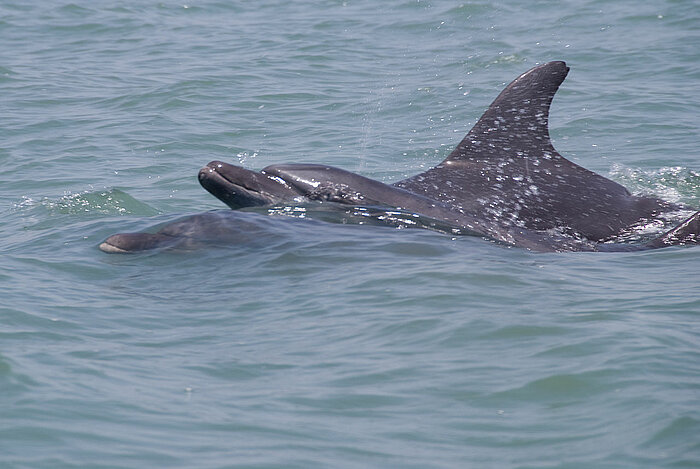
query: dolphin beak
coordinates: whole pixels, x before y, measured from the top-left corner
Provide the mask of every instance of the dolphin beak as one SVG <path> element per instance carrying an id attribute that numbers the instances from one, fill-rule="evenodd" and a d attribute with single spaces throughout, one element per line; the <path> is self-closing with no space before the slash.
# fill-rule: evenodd
<path id="1" fill-rule="evenodd" d="M 280 178 L 260 173 L 219 161 L 212 161 L 200 170 L 198 174 L 199 182 L 204 188 L 231 208 L 236 209 L 245 207 L 270 205 L 287 200 L 293 200 L 300 194 Z"/>

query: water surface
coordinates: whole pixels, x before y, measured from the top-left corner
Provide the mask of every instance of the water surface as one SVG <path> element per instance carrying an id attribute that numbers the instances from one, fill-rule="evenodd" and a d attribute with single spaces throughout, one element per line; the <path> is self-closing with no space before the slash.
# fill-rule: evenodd
<path id="1" fill-rule="evenodd" d="M 556 147 L 567 158 L 640 192 L 699 207 L 700 11 L 694 1 L 547 2 L 347 1 L 170 2 L 8 1 L 0 4 L 0 160 L 3 170 L 0 180 L 0 466 L 9 468 L 296 467 L 690 468 L 700 466 L 699 249 L 672 248 L 648 252 L 537 254 L 476 238 L 379 226 L 340 225 L 278 215 L 260 223 L 261 234 L 227 245 L 209 245 L 193 251 L 122 256 L 102 254 L 96 246 L 111 233 L 144 229 L 192 213 L 225 208 L 196 183 L 196 170 L 214 158 L 255 169 L 281 162 L 326 163 L 390 183 L 424 170 L 444 159 L 507 82 L 537 63 L 565 59 L 572 70 L 552 105 L 551 128 Z"/>

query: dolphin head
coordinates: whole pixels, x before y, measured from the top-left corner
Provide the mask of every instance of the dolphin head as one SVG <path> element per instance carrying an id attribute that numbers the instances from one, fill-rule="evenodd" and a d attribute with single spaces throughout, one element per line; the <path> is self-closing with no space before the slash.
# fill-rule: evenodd
<path id="1" fill-rule="evenodd" d="M 212 161 L 199 171 L 198 178 L 201 185 L 209 192 L 230 207 L 236 209 L 245 207 L 270 205 L 285 201 L 295 200 L 302 201 L 300 192 L 281 178 L 274 176 L 252 171 L 219 161 Z"/>

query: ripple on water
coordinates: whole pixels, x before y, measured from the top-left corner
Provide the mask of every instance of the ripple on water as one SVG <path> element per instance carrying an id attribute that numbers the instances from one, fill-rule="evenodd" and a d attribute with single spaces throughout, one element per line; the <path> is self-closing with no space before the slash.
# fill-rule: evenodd
<path id="1" fill-rule="evenodd" d="M 428 169 L 447 155 L 508 81 L 536 63 L 565 58 L 572 70 L 554 101 L 550 122 L 559 152 L 583 166 L 609 176 L 633 191 L 700 206 L 697 160 L 698 7 L 692 2 L 544 2 L 312 1 L 97 2 L 86 0 L 63 2 L 4 0 L 0 9 L 4 56 L 0 76 L 3 91 L 0 298 L 0 466 L 41 468 L 94 466 L 145 467 L 526 467 L 698 467 L 698 273 L 699 248 L 671 248 L 646 252 L 537 254 L 492 244 L 480 238 L 392 227 L 425 221 L 396 210 L 375 226 L 359 210 L 341 217 L 306 207 L 305 219 L 257 216 L 237 242 L 185 251 L 108 257 L 96 247 L 108 234 L 152 228 L 190 213 L 225 207 L 197 185 L 196 170 L 215 158 L 255 169 L 281 162 L 327 163 L 390 183 Z"/>

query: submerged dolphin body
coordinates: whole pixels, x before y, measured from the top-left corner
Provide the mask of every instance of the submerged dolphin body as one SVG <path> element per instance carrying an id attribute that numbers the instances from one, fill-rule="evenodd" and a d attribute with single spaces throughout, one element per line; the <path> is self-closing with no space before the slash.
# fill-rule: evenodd
<path id="1" fill-rule="evenodd" d="M 203 187 L 233 209 L 319 201 L 358 206 L 376 206 L 402 210 L 434 219 L 459 232 L 483 236 L 507 244 L 539 251 L 629 251 L 700 242 L 700 211 L 676 227 L 650 242 L 635 245 L 607 243 L 634 226 L 681 207 L 656 198 L 631 195 L 623 186 L 566 160 L 552 147 L 548 127 L 549 110 L 553 97 L 569 70 L 564 62 L 551 62 L 536 67 L 521 75 L 504 89 L 467 135 L 444 161 L 428 171 L 389 185 L 334 167 L 311 164 L 273 165 L 256 172 L 217 161 L 211 162 L 198 173 Z M 106 252 L 132 252 L 166 245 L 179 236 L 187 237 L 194 230 L 185 228 L 188 222 L 180 220 L 177 230 L 167 226 L 157 234 L 133 233 L 114 235 L 99 246 Z M 206 227 L 198 226 L 194 232 L 207 231 Z M 190 223 L 201 224 L 201 220 L 193 218 Z"/>

